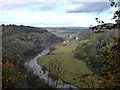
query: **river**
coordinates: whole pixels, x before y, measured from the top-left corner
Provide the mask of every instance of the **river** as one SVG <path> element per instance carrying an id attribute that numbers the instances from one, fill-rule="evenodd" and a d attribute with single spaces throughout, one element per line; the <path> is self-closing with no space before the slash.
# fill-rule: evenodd
<path id="1" fill-rule="evenodd" d="M 46 49 L 44 50 L 33 59 L 31 59 L 31 60 L 26 62 L 25 65 L 25 67 L 29 70 L 34 70 L 34 74 L 38 75 L 40 79 L 41 78 L 44 79 L 46 83 L 47 83 L 52 86 L 54 86 L 58 88 L 71 88 L 78 89 L 78 88 L 70 84 L 67 84 L 62 81 L 59 79 L 58 81 L 54 81 L 49 77 L 48 76 L 48 72 L 47 70 L 45 74 L 42 69 L 42 68 L 37 62 L 37 58 L 41 56 L 45 56 L 47 53 L 48 55 L 49 49 Z"/>

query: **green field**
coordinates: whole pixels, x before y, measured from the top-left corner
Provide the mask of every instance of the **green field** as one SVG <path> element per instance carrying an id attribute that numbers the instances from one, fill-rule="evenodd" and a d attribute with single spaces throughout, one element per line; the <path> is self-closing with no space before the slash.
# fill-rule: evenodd
<path id="1" fill-rule="evenodd" d="M 55 32 L 55 36 L 56 35 L 59 37 L 61 37 L 65 39 L 66 41 L 69 37 L 67 35 L 61 34 L 56 34 Z"/>
<path id="2" fill-rule="evenodd" d="M 83 43 L 88 41 L 89 40 L 85 40 L 83 41 L 79 41 L 81 42 L 75 41 L 71 42 L 63 44 L 63 43 L 55 47 L 57 48 L 49 55 L 43 56 L 38 58 L 37 62 L 43 67 L 43 66 L 47 67 L 48 72 L 49 70 L 49 68 L 54 66 L 53 65 L 51 66 L 50 62 L 54 62 L 53 64 L 57 65 L 57 64 L 61 63 L 60 66 L 60 70 L 61 68 L 62 72 L 60 76 L 60 79 L 65 82 L 68 83 L 70 83 L 80 88 L 83 87 L 83 88 L 98 87 L 98 85 L 96 83 L 98 78 L 101 78 L 95 75 L 92 75 L 92 71 L 87 67 L 86 63 L 81 60 L 79 60 L 75 58 L 74 59 L 74 55 L 77 45 L 78 47 L 78 43 Z M 56 70 L 51 73 L 55 74 L 58 73 Z"/>
<path id="3" fill-rule="evenodd" d="M 65 40 L 69 40 L 70 39 L 69 36 L 72 36 L 72 39 L 74 36 L 75 38 L 78 33 L 79 32 L 83 29 L 78 29 L 64 28 L 54 28 L 50 29 L 52 28 L 48 28 L 46 29 L 59 37 L 61 37 L 65 39 Z"/>

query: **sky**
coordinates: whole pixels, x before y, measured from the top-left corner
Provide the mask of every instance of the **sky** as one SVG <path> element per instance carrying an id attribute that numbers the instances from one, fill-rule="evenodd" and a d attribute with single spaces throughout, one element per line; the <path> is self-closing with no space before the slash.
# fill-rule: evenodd
<path id="1" fill-rule="evenodd" d="M 112 16 L 113 17 L 115 10 L 117 10 L 117 8 L 114 8 L 110 6 L 109 0 L 0 0 L 0 24 L 11 24 L 22 25 L 26 25 L 38 27 L 54 27 L 59 26 L 57 27 L 70 26 L 75 26 L 88 27 L 91 25 L 95 26 L 95 25 L 99 24 L 95 21 L 95 18 L 99 18 L 99 20 L 104 20 L 106 24 L 107 23 L 114 23 L 114 20 L 111 20 Z"/>

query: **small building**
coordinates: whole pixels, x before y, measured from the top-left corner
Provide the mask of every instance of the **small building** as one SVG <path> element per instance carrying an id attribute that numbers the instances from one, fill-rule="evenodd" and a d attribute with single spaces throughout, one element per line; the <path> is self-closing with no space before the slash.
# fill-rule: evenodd
<path id="1" fill-rule="evenodd" d="M 63 43 L 66 43 L 66 41 L 63 41 Z"/>
<path id="2" fill-rule="evenodd" d="M 80 38 L 76 37 L 76 41 L 77 40 Z"/>
<path id="3" fill-rule="evenodd" d="M 69 36 L 69 38 L 72 38 L 72 36 Z"/>
<path id="4" fill-rule="evenodd" d="M 69 42 L 69 40 L 66 41 Z"/>

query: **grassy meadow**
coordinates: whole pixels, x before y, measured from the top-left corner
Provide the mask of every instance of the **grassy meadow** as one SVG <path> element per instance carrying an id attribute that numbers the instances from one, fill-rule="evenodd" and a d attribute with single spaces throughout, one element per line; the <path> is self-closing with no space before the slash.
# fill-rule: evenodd
<path id="1" fill-rule="evenodd" d="M 61 70 L 62 73 L 60 73 L 59 78 L 63 81 L 67 83 L 69 83 L 76 86 L 80 88 L 85 88 L 89 87 L 87 88 L 93 87 L 91 88 L 95 87 L 99 87 L 97 83 L 99 78 L 100 80 L 101 78 L 91 73 L 93 72 L 87 67 L 86 63 L 81 60 L 79 60 L 75 58 L 74 59 L 74 55 L 77 45 L 78 47 L 78 43 L 83 43 L 88 41 L 89 40 L 84 40 L 82 41 L 74 41 L 66 43 L 63 43 L 56 46 L 54 51 L 49 55 L 43 56 L 38 58 L 37 60 L 38 64 L 39 64 L 43 67 L 46 67 L 49 72 L 51 72 L 56 75 L 56 73 L 59 74 L 59 71 L 55 70 L 51 71 L 49 71 L 49 68 L 52 68 L 53 66 L 54 70 L 57 66 L 55 65 L 57 65 L 61 68 L 57 70 Z M 53 64 L 52 65 L 49 63 L 53 62 Z M 61 65 L 58 65 L 59 64 Z"/>

